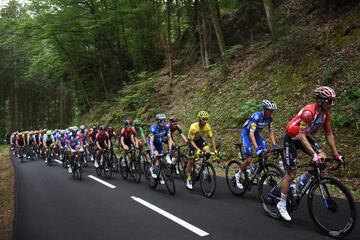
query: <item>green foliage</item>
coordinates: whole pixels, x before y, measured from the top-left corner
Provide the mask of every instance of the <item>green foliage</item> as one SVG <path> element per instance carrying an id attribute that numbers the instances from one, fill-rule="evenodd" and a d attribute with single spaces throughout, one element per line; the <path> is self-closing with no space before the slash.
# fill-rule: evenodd
<path id="1" fill-rule="evenodd" d="M 259 103 L 252 99 L 247 101 L 240 107 L 239 112 L 239 113 L 236 120 L 242 125 L 255 111 L 259 110 Z"/>

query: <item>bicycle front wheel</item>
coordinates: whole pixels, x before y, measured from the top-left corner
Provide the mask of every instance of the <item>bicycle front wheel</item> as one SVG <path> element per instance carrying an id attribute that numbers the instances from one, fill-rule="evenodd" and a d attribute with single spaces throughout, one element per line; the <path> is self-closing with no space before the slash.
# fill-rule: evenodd
<path id="1" fill-rule="evenodd" d="M 132 174 L 132 179 L 133 177 L 134 182 L 139 184 L 141 179 L 141 172 L 142 172 L 139 162 L 135 160 L 131 160 L 130 165 L 130 170 Z"/>
<path id="2" fill-rule="evenodd" d="M 235 175 L 239 170 L 240 169 L 240 165 L 239 161 L 235 160 L 232 160 L 227 164 L 225 173 L 226 175 L 226 182 L 229 189 L 234 195 L 238 196 L 242 196 L 246 191 L 247 187 L 244 187 L 247 185 L 246 180 L 245 171 L 244 171 L 241 173 L 239 181 L 242 183 L 243 187 L 244 188 L 239 188 L 236 184 L 236 180 Z"/>
<path id="3" fill-rule="evenodd" d="M 103 160 L 105 161 L 105 166 L 104 173 L 106 178 L 111 179 L 112 177 L 113 168 L 111 159 L 107 158 Z"/>
<path id="4" fill-rule="evenodd" d="M 214 167 L 209 162 L 205 162 L 202 164 L 204 164 L 202 169 L 200 173 L 200 186 L 204 196 L 208 197 L 209 198 L 214 194 L 216 187 L 216 175 Z"/>
<path id="5" fill-rule="evenodd" d="M 188 160 L 186 156 L 181 154 L 178 159 L 176 166 L 180 176 L 183 180 L 186 180 L 186 176 L 185 171 L 186 164 Z"/>
<path id="6" fill-rule="evenodd" d="M 319 183 L 315 183 L 311 188 L 308 195 L 308 209 L 313 222 L 324 232 L 331 237 L 342 238 L 349 234 L 353 229 L 357 219 L 355 206 L 353 197 L 349 190 L 345 186 L 344 184 L 333 178 L 323 178 Z"/>
<path id="7" fill-rule="evenodd" d="M 173 175 L 173 171 L 171 169 L 168 165 L 165 165 L 162 169 L 162 173 L 161 173 L 163 178 L 165 182 L 166 187 L 169 192 L 171 195 L 175 195 L 176 190 L 175 189 L 175 184 Z"/>

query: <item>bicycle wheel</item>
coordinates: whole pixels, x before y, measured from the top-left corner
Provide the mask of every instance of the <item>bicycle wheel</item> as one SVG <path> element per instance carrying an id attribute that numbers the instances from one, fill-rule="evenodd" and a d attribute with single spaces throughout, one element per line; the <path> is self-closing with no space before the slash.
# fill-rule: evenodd
<path id="1" fill-rule="evenodd" d="M 120 168 L 119 166 L 121 177 L 122 175 L 122 178 L 126 180 L 128 176 L 128 172 L 126 161 L 123 156 L 120 159 Z"/>
<path id="2" fill-rule="evenodd" d="M 277 219 L 281 218 L 276 205 L 280 198 L 280 189 L 278 186 L 283 177 L 277 172 L 275 171 L 267 171 L 261 178 L 258 187 L 259 195 L 264 211 L 272 217 L 276 219 Z"/>
<path id="3" fill-rule="evenodd" d="M 279 167 L 278 165 L 270 163 L 267 163 L 265 166 L 266 171 L 271 171 L 275 172 L 275 171 L 279 173 L 282 176 L 286 175 L 285 174 L 284 170 Z"/>
<path id="4" fill-rule="evenodd" d="M 146 171 L 144 175 L 147 182 L 149 186 L 149 187 L 155 189 L 158 184 L 158 183 L 157 179 L 154 179 L 151 175 L 150 169 L 152 166 L 153 165 L 149 162 L 147 162 L 146 161 L 145 166 Z"/>
<path id="5" fill-rule="evenodd" d="M 346 186 L 337 180 L 332 178 L 322 178 L 320 182 L 315 183 L 310 189 L 307 200 L 309 213 L 314 223 L 327 235 L 331 237 L 342 238 L 349 234 L 353 229 L 357 219 L 355 206 L 353 197 L 350 191 L 346 187 Z"/>
<path id="6" fill-rule="evenodd" d="M 232 160 L 227 164 L 225 173 L 226 175 L 226 182 L 229 189 L 234 195 L 238 196 L 242 196 L 246 191 L 247 187 L 247 183 L 245 173 L 243 170 L 240 176 L 240 182 L 242 183 L 243 187 L 241 190 L 236 184 L 235 174 L 239 171 L 240 167 L 240 165 L 239 161 L 235 160 Z"/>
<path id="7" fill-rule="evenodd" d="M 108 154 L 104 156 L 104 173 L 106 178 L 111 179 L 112 177 L 113 168 L 112 167 L 112 163 L 111 159 L 110 159 Z"/>
<path id="8" fill-rule="evenodd" d="M 131 160 L 130 163 L 130 170 L 132 174 L 132 179 L 133 177 L 134 182 L 139 184 L 141 179 L 141 170 L 142 172 L 139 162 L 136 160 Z"/>
<path id="9" fill-rule="evenodd" d="M 214 167 L 208 162 L 203 162 L 204 165 L 200 173 L 200 186 L 204 196 L 208 197 L 209 198 L 214 194 L 216 187 L 216 175 Z"/>
<path id="10" fill-rule="evenodd" d="M 180 176 L 184 181 L 185 179 L 186 174 L 184 174 L 185 172 L 185 167 L 188 160 L 186 156 L 181 154 L 179 158 L 178 157 L 177 165 L 178 166 L 176 166 Z"/>
<path id="11" fill-rule="evenodd" d="M 165 182 L 166 187 L 169 192 L 171 195 L 175 195 L 176 190 L 175 188 L 175 184 L 172 170 L 171 169 L 168 165 L 163 165 L 161 173 L 163 178 Z"/>
<path id="12" fill-rule="evenodd" d="M 139 160 L 142 172 L 143 173 L 145 174 L 146 173 L 146 169 L 145 168 L 146 164 L 144 163 L 148 162 L 147 158 L 145 153 L 141 152 L 138 157 L 139 157 Z"/>
<path id="13" fill-rule="evenodd" d="M 113 171 L 115 172 L 119 172 L 119 160 L 115 153 L 114 152 L 112 156 L 113 158 Z"/>

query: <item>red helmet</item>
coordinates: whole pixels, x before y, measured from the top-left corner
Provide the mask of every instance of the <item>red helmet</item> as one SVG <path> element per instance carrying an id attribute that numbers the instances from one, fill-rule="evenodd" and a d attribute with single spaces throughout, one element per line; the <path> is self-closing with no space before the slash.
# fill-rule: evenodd
<path id="1" fill-rule="evenodd" d="M 125 128 L 127 126 L 132 126 L 132 121 L 128 119 L 128 121 L 127 119 L 124 123 Z"/>
<path id="2" fill-rule="evenodd" d="M 315 89 L 314 94 L 315 98 L 319 99 L 323 99 L 327 100 L 328 99 L 332 99 L 332 100 L 336 98 L 336 94 L 334 90 L 331 88 L 326 86 L 322 86 Z"/>
<path id="3" fill-rule="evenodd" d="M 173 116 L 170 116 L 169 120 L 172 122 L 177 122 L 177 116 L 175 115 L 171 115 Z"/>

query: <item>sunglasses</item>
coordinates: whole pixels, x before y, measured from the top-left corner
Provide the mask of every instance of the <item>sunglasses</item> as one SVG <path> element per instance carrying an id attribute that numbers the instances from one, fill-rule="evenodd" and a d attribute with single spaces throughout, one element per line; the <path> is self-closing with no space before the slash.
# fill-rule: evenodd
<path id="1" fill-rule="evenodd" d="M 158 120 L 159 123 L 165 123 L 165 120 L 163 118 L 162 120 Z"/>
<path id="2" fill-rule="evenodd" d="M 202 118 L 199 120 L 204 121 L 208 121 L 208 118 Z"/>
<path id="3" fill-rule="evenodd" d="M 329 105 L 334 106 L 335 104 L 335 100 L 333 99 L 327 99 L 322 101 L 326 103 Z"/>

